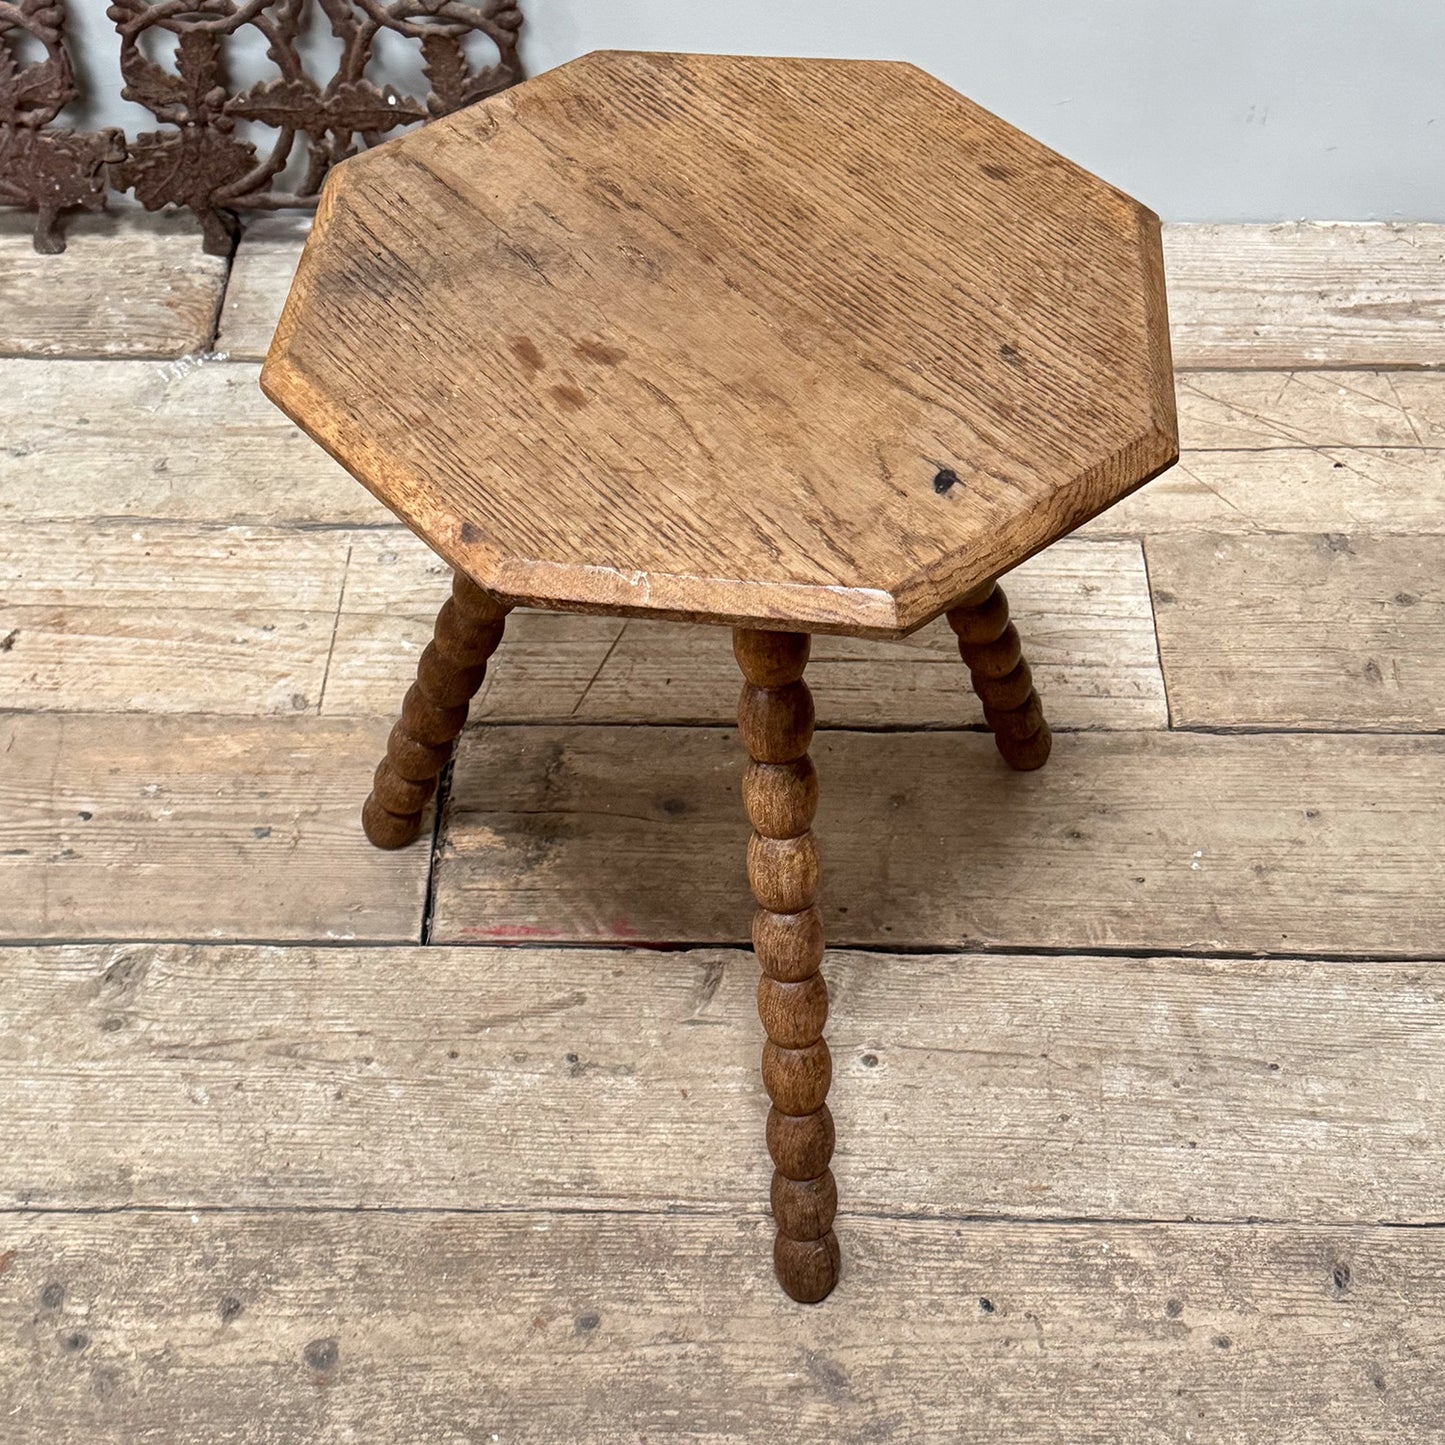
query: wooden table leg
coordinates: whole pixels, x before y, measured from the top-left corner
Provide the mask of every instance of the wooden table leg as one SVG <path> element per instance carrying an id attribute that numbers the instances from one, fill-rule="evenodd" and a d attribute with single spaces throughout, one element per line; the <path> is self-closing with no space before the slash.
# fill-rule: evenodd
<path id="1" fill-rule="evenodd" d="M 776 1226 L 774 1268 L 785 1291 L 797 1301 L 811 1303 L 825 1299 L 837 1281 L 841 1254 L 833 1228 L 837 1189 L 829 1166 L 834 1146 L 834 1123 L 825 1101 L 831 1078 L 831 1058 L 822 1035 L 828 1012 L 828 990 L 820 968 L 824 952 L 823 926 L 815 900 L 820 866 L 811 824 L 817 801 L 817 777 L 808 754 L 815 719 L 811 695 L 802 677 L 811 642 L 807 634 L 740 629 L 734 631 L 734 651 L 745 678 L 739 705 L 739 729 L 751 759 L 744 777 L 743 796 L 754 831 L 748 847 L 748 877 L 759 908 L 753 923 L 754 948 L 762 970 L 757 1003 L 767 1037 L 761 1073 L 773 1105 L 767 1123 L 767 1143 L 775 1168 L 771 1197 Z"/>
<path id="2" fill-rule="evenodd" d="M 993 733 L 998 750 L 1009 767 L 1022 771 L 1037 769 L 1046 762 L 1051 750 L 1051 734 L 1033 685 L 1030 668 L 1023 657 L 1017 628 L 1009 621 L 1007 598 L 997 583 L 987 583 L 946 614 L 950 625 L 957 636 L 960 654 L 970 672 L 973 689 L 982 701 L 986 720 Z"/>
<path id="3" fill-rule="evenodd" d="M 393 850 L 413 842 L 420 834 L 423 810 L 436 788 L 437 780 L 466 721 L 469 704 L 485 677 L 487 662 L 502 638 L 507 606 L 459 572 L 454 575 L 452 595 L 442 607 L 436 620 L 433 639 L 419 659 L 417 678 L 404 699 L 401 717 L 389 737 L 387 754 L 376 770 L 373 788 L 363 808 L 362 819 L 367 838 L 377 847 Z"/>

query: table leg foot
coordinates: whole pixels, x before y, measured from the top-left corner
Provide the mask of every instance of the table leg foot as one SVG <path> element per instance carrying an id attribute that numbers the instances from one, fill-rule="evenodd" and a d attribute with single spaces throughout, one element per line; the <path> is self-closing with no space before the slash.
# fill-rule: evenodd
<path id="1" fill-rule="evenodd" d="M 786 1293 L 799 1302 L 816 1303 L 829 1295 L 839 1275 L 840 1251 L 832 1226 L 836 1209 L 836 1186 L 829 1166 L 834 1148 L 834 1124 L 826 1103 L 832 1063 L 824 1036 L 829 994 L 820 968 L 824 954 L 823 928 L 816 902 L 819 862 L 811 825 L 817 802 L 817 777 L 808 753 L 814 718 L 812 698 L 802 676 L 810 647 L 807 634 L 735 629 L 734 649 L 745 680 L 739 704 L 739 731 L 751 757 L 743 782 L 743 797 L 754 831 L 748 847 L 748 876 L 758 908 L 753 925 L 754 948 L 761 968 L 757 1005 L 767 1038 L 762 1057 L 762 1076 L 773 1105 L 768 1118 L 767 1143 L 775 1168 L 771 1202 L 778 1231 L 774 1251 L 775 1272 Z"/>
<path id="2" fill-rule="evenodd" d="M 1015 770 L 1028 771 L 1042 767 L 1049 757 L 1052 739 L 1015 626 L 1010 622 L 1006 595 L 996 583 L 988 583 L 947 613 L 948 621 L 957 636 L 960 656 L 969 669 L 973 689 L 983 703 L 985 716 L 1003 760 Z"/>
<path id="3" fill-rule="evenodd" d="M 454 577 L 452 595 L 439 611 L 432 640 L 419 661 L 417 678 L 404 699 L 402 713 L 389 738 L 387 751 L 374 776 L 372 791 L 362 809 L 362 822 L 367 838 L 378 848 L 396 849 L 414 842 L 421 832 L 424 807 L 436 791 L 438 777 L 450 759 L 455 741 L 465 724 L 469 704 L 485 677 L 487 662 L 501 640 L 507 606 L 459 572 Z"/>

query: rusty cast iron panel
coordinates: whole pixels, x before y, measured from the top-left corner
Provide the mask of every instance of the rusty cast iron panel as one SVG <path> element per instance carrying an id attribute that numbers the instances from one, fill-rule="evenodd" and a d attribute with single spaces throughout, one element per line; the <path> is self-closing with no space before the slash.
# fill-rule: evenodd
<path id="1" fill-rule="evenodd" d="M 107 190 L 107 165 L 124 157 L 124 139 L 119 130 L 82 133 L 51 126 L 60 111 L 78 95 L 64 36 L 65 11 L 59 0 L 0 0 L 0 203 L 36 211 L 35 249 L 51 254 L 65 249 L 57 221 L 63 212 L 76 209 L 104 210 Z"/>
<path id="2" fill-rule="evenodd" d="M 55 221 L 66 209 L 103 209 L 107 186 L 132 191 L 147 209 L 184 204 L 198 214 L 208 252 L 227 254 L 236 233 L 235 211 L 313 206 L 330 167 L 397 128 L 451 112 L 510 86 L 522 77 L 517 46 L 522 14 L 514 0 L 123 0 L 113 0 L 107 11 L 119 35 L 124 98 L 146 106 L 162 127 L 127 142 L 118 130 L 81 134 L 50 125 L 77 92 L 64 41 L 65 8 L 61 0 L 0 0 L 0 202 L 38 210 L 36 246 L 44 251 L 64 249 Z M 416 46 L 427 89 L 424 95 L 404 94 L 369 77 L 383 36 Z M 263 51 L 269 74 L 243 85 L 232 83 L 239 48 Z M 333 57 L 334 73 L 316 73 L 319 54 Z M 22 33 L 37 56 L 21 55 Z"/>
<path id="3" fill-rule="evenodd" d="M 167 129 L 136 136 L 116 173 L 149 210 L 173 203 L 188 205 L 201 218 L 208 251 L 226 253 L 233 237 L 235 210 L 312 205 L 331 166 L 395 128 L 458 109 L 510 85 L 521 76 L 516 48 L 521 12 L 508 0 L 286 0 L 201 0 L 182 11 L 170 0 L 115 0 L 107 11 L 120 33 L 124 97 L 146 106 Z M 376 39 L 386 31 L 419 43 L 429 90 L 425 98 L 400 93 L 366 78 Z M 229 84 L 227 47 L 247 29 L 260 33 L 275 75 L 238 90 Z M 341 50 L 335 74 L 318 77 L 309 72 L 301 43 L 314 8 L 319 8 Z M 145 52 L 148 32 L 165 31 L 176 38 L 173 68 L 159 64 Z M 464 45 L 473 34 L 483 36 L 497 52 L 493 62 L 474 68 Z M 275 132 L 268 148 L 239 133 L 239 121 L 257 122 Z M 298 147 L 304 148 L 300 174 L 288 185 L 283 178 Z"/>

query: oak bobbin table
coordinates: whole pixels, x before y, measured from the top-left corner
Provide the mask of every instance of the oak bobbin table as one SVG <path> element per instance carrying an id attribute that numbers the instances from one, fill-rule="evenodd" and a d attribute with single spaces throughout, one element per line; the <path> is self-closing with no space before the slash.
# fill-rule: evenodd
<path id="1" fill-rule="evenodd" d="M 759 986 L 778 1279 L 795 1300 L 820 1301 L 838 1278 L 822 927 L 814 834 L 813 704 L 803 676 L 812 632 L 899 639 L 945 611 L 1005 763 L 1022 770 L 1044 764 L 1051 740 L 997 577 L 1173 463 L 1177 442 L 1158 224 L 1152 213 L 907 64 L 597 53 L 343 163 L 332 173 L 261 379 L 265 392 L 452 566 L 456 577 L 362 813 L 367 836 L 381 848 L 411 844 L 513 606 L 677 619 L 730 626 L 744 681 L 737 720 L 751 760 L 743 775 Z"/>

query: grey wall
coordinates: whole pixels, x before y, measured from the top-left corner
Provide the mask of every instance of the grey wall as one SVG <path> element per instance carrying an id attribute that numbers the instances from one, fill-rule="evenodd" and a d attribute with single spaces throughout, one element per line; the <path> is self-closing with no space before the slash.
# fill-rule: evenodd
<path id="1" fill-rule="evenodd" d="M 522 0 L 527 19 L 524 55 L 531 74 L 597 47 L 904 58 L 922 65 L 989 108 L 1149 203 L 1166 218 L 1179 220 L 1402 219 L 1445 221 L 1445 0 L 950 0 Z M 103 0 L 77 0 L 78 49 L 94 87 L 118 96 L 119 82 Z M 106 122 L 146 129 L 148 114 L 114 100 L 103 109 Z"/>

